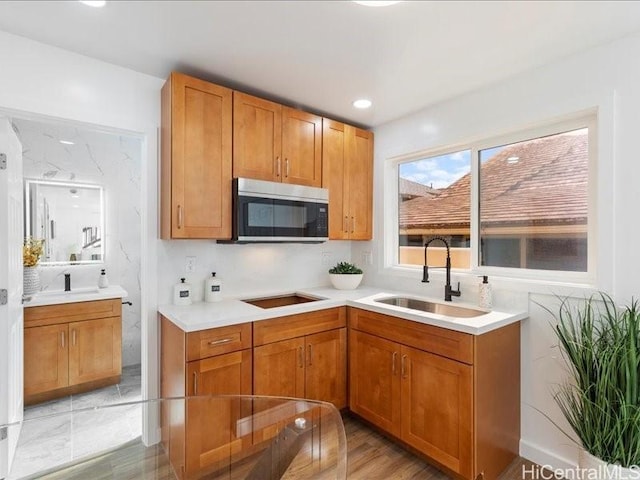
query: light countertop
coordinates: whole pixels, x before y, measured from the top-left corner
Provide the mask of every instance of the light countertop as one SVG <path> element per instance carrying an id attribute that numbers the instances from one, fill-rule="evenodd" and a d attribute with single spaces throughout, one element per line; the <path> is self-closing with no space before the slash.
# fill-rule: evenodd
<path id="1" fill-rule="evenodd" d="M 117 285 L 112 285 L 106 288 L 90 287 L 82 287 L 73 289 L 69 292 L 58 290 L 51 291 L 47 290 L 39 292 L 30 296 L 25 296 L 24 308 L 32 307 L 71 303 L 102 300 L 117 298 L 125 298 L 129 295 L 123 288 Z"/>
<path id="2" fill-rule="evenodd" d="M 475 335 L 479 335 L 527 318 L 529 313 L 525 311 L 511 312 L 489 311 L 485 314 L 471 318 L 457 318 L 379 303 L 376 299 L 392 296 L 402 296 L 439 303 L 445 303 L 440 299 L 426 297 L 373 287 L 362 286 L 355 290 L 337 290 L 331 287 L 321 287 L 282 292 L 281 295 L 296 293 L 321 298 L 317 301 L 266 309 L 246 303 L 237 298 L 228 297 L 219 302 L 211 303 L 197 302 L 187 306 L 163 305 L 159 306 L 159 313 L 170 320 L 184 331 L 189 332 L 256 321 L 342 306 L 350 306 Z M 455 301 L 452 305 L 480 310 L 477 306 Z M 256 297 L 244 296 L 244 299 L 266 297 L 271 295 L 257 295 Z"/>

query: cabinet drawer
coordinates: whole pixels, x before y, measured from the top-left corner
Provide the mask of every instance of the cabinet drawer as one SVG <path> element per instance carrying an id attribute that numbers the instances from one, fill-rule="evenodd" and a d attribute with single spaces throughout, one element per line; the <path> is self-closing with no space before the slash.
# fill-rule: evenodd
<path id="1" fill-rule="evenodd" d="M 252 346 L 252 329 L 250 323 L 229 326 L 188 333 L 187 336 L 187 361 L 191 361 L 249 348 Z"/>
<path id="2" fill-rule="evenodd" d="M 338 307 L 300 314 L 281 317 L 273 319 L 255 322 L 253 334 L 254 342 L 254 346 L 262 345 L 284 340 L 336 329 L 346 327 L 346 307 Z"/>
<path id="3" fill-rule="evenodd" d="M 349 308 L 349 327 L 409 346 L 469 364 L 473 364 L 473 335 L 424 324 L 391 316 L 354 308 Z"/>
<path id="4" fill-rule="evenodd" d="M 24 309 L 24 317 L 25 327 L 31 327 L 81 321 L 104 318 L 121 316 L 122 306 L 120 298 L 113 299 L 72 303 L 32 307 L 28 307 Z"/>

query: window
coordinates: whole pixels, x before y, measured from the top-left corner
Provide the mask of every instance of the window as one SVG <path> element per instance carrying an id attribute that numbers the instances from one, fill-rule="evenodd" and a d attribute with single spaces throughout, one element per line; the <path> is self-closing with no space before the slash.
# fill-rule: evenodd
<path id="1" fill-rule="evenodd" d="M 481 270 L 508 269 L 513 273 L 539 271 L 534 276 L 544 276 L 545 271 L 575 272 L 582 274 L 589 272 L 589 234 L 593 210 L 589 192 L 590 157 L 594 152 L 595 114 L 495 139 L 482 140 L 459 148 L 439 151 L 437 155 L 425 154 L 397 164 L 398 200 L 398 244 L 396 264 L 401 265 L 423 265 L 425 242 L 435 236 L 444 237 L 451 246 L 452 268 Z M 434 242 L 429 250 L 429 265 L 444 265 L 445 247 Z"/>
<path id="2" fill-rule="evenodd" d="M 445 237 L 451 248 L 452 268 L 470 268 L 470 182 L 471 150 L 464 150 L 446 154 L 428 157 L 400 164 L 398 169 L 399 219 L 398 263 L 402 265 L 424 265 L 424 243 L 433 236 Z M 434 266 L 444 265 L 446 249 L 442 244 L 434 243 L 429 249 L 429 265 Z"/>

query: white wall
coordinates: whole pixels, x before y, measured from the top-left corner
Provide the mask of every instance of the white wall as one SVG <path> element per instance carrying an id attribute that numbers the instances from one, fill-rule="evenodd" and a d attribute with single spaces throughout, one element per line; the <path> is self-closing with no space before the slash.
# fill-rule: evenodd
<path id="1" fill-rule="evenodd" d="M 0 110 L 14 117 L 27 118 L 49 117 L 71 124 L 83 124 L 106 131 L 129 132 L 140 137 L 142 144 L 142 236 L 141 263 L 143 267 L 141 276 L 142 294 L 141 304 L 142 314 L 141 323 L 142 337 L 150 340 L 142 345 L 143 395 L 150 398 L 157 397 L 157 292 L 157 188 L 157 132 L 160 114 L 159 92 L 164 80 L 155 78 L 6 33 L 0 31 L 0 63 L 2 67 L 0 78 Z M 146 438 L 152 439 L 155 432 Z"/>
<path id="2" fill-rule="evenodd" d="M 123 365 L 141 364 L 141 262 L 141 142 L 139 138 L 123 135 L 108 134 L 87 129 L 14 118 L 13 123 L 23 147 L 23 170 L 25 178 L 101 185 L 104 189 L 105 225 L 103 241 L 106 252 L 104 264 L 68 266 L 40 265 L 39 271 L 43 289 L 57 290 L 64 288 L 64 273 L 71 273 L 72 288 L 96 286 L 101 269 L 105 269 L 111 284 L 120 285 L 126 290 L 133 305 L 123 305 L 122 345 Z M 68 261 L 70 252 L 69 246 L 75 243 L 75 253 L 79 252 L 82 236 L 82 227 L 99 224 L 100 213 L 96 208 L 99 193 L 95 192 L 96 204 L 79 202 L 79 208 L 71 208 L 68 189 L 57 189 L 65 199 L 48 196 L 56 226 L 56 238 L 51 243 L 58 246 L 54 261 Z M 73 141 L 74 145 L 62 145 L 59 140 Z M 95 223 L 87 225 L 86 218 L 96 218 Z M 93 217 L 88 213 L 88 209 L 95 210 Z"/>
<path id="3" fill-rule="evenodd" d="M 640 235 L 636 209 L 640 201 L 640 190 L 637 185 L 640 174 L 637 149 L 640 102 L 640 36 L 633 36 L 512 78 L 494 86 L 428 108 L 375 129 L 374 214 L 374 242 L 353 245 L 353 258 L 357 261 L 365 250 L 373 250 L 375 265 L 367 268 L 369 284 L 441 296 L 443 280 L 441 276 L 426 287 L 420 283 L 420 272 L 404 272 L 384 267 L 384 221 L 394 203 L 392 199 L 384 201 L 383 167 L 386 159 L 413 152 L 507 132 L 593 107 L 599 108 L 597 190 L 598 194 L 597 231 L 597 288 L 612 293 L 618 302 L 626 302 L 634 295 L 640 294 L 640 282 L 637 271 L 640 266 L 640 252 L 635 241 Z M 521 454 L 537 462 L 562 467 L 577 462 L 577 449 L 544 415 L 567 427 L 551 396 L 553 385 L 565 378 L 564 367 L 555 348 L 556 341 L 551 326 L 552 319 L 539 304 L 555 310 L 558 304 L 554 294 L 584 296 L 592 290 L 562 284 L 562 278 L 557 278 L 559 284 L 527 282 L 493 278 L 495 306 L 502 308 L 528 308 L 531 317 L 522 324 L 522 429 Z M 477 302 L 477 277 L 457 274 L 452 280 L 462 282 L 462 301 Z"/>

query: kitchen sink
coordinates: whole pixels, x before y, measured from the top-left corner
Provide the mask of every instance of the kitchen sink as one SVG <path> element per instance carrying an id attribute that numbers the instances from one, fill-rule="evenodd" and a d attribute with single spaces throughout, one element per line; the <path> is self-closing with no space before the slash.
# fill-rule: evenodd
<path id="1" fill-rule="evenodd" d="M 407 297 L 389 297 L 374 300 L 377 302 L 402 307 L 414 310 L 442 315 L 446 316 L 462 318 L 471 318 L 486 314 L 486 312 L 469 308 L 426 301 Z"/>
<path id="2" fill-rule="evenodd" d="M 289 294 L 276 296 L 241 300 L 244 302 L 265 309 L 299 304 L 322 300 L 321 298 L 295 293 L 293 294 Z"/>

